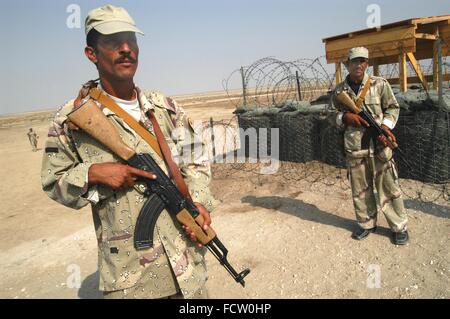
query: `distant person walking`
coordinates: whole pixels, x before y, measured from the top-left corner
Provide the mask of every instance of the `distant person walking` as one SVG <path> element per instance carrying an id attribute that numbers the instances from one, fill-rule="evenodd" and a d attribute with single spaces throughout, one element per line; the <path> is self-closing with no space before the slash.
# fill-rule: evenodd
<path id="1" fill-rule="evenodd" d="M 30 143 L 32 147 L 32 151 L 35 152 L 37 151 L 37 141 L 39 137 L 36 133 L 32 128 L 30 128 L 28 133 L 27 133 Z"/>

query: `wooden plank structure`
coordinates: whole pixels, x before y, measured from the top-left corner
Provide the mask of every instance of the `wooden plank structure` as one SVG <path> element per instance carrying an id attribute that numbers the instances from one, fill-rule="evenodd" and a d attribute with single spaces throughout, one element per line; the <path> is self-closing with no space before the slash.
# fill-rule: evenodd
<path id="1" fill-rule="evenodd" d="M 327 63 L 335 63 L 336 73 L 336 83 L 342 82 L 342 63 L 347 60 L 349 48 L 363 46 L 369 50 L 369 65 L 373 66 L 373 75 L 379 75 L 379 65 L 399 63 L 399 79 L 387 79 L 393 84 L 400 84 L 401 91 L 406 92 L 408 83 L 421 83 L 425 89 L 429 90 L 428 82 L 432 82 L 433 88 L 437 90 L 439 86 L 439 56 L 450 56 L 450 15 L 427 17 L 409 19 L 381 26 L 377 28 L 371 28 L 322 39 L 325 44 Z M 433 76 L 425 76 L 417 61 L 424 59 L 433 59 Z M 407 60 L 409 60 L 416 74 L 415 78 L 407 76 Z M 450 81 L 450 73 L 440 75 L 443 81 Z"/>

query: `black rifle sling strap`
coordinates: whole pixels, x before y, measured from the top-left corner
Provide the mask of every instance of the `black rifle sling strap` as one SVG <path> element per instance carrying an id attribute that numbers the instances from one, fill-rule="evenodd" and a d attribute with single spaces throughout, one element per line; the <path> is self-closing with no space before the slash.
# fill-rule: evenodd
<path id="1" fill-rule="evenodd" d="M 92 88 L 89 92 L 90 97 L 97 101 L 103 106 L 108 108 L 128 124 L 138 135 L 142 137 L 165 162 L 169 169 L 170 174 L 180 191 L 186 198 L 191 199 L 190 193 L 186 184 L 177 165 L 174 161 L 169 147 L 154 115 L 150 110 L 147 114 L 152 123 L 156 138 L 138 122 L 118 105 L 108 96 L 104 94 L 97 88 Z"/>

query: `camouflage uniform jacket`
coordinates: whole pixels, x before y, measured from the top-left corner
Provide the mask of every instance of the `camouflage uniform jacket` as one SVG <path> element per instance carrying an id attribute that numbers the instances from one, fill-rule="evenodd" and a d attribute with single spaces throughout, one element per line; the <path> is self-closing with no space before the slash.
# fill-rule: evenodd
<path id="1" fill-rule="evenodd" d="M 98 244 L 98 259 L 100 275 L 100 290 L 111 291 L 133 287 L 138 282 L 150 282 L 149 296 L 157 298 L 173 294 L 180 288 L 185 297 L 190 297 L 205 284 L 207 277 L 204 256 L 205 249 L 200 249 L 187 237 L 179 224 L 164 209 L 157 221 L 154 234 L 154 247 L 138 251 L 134 249 L 133 241 L 134 227 L 139 213 L 146 199 L 143 195 L 144 185 L 137 183 L 132 189 L 114 190 L 102 185 L 88 186 L 88 170 L 93 163 L 110 162 L 120 162 L 119 158 L 114 155 L 105 147 L 81 130 L 72 130 L 68 128 L 66 115 L 73 109 L 73 100 L 62 107 L 57 113 L 50 127 L 44 153 L 41 176 L 43 189 L 49 197 L 66 206 L 77 209 L 91 204 L 94 223 Z M 143 94 L 139 91 L 138 98 L 141 109 L 141 123 L 153 134 L 152 124 L 144 113 L 151 109 L 155 111 L 155 116 L 179 165 L 194 201 L 202 203 L 210 212 L 217 204 L 208 187 L 211 176 L 210 167 L 206 152 L 193 152 L 194 146 L 204 146 L 197 136 L 184 110 L 174 101 L 157 92 Z M 98 105 L 118 130 L 124 142 L 138 153 L 150 153 L 164 171 L 168 172 L 166 165 L 146 142 L 139 136 L 120 118 L 108 109 Z M 183 161 L 190 155 L 195 156 L 189 161 Z"/>
<path id="2" fill-rule="evenodd" d="M 399 105 L 387 80 L 381 77 L 371 76 L 371 84 L 369 90 L 366 95 L 363 105 L 368 112 L 372 115 L 378 124 L 383 124 L 392 130 L 396 125 L 399 115 L 400 110 Z M 389 148 L 385 148 L 378 144 L 375 150 L 371 140 L 369 149 L 363 149 L 362 144 L 363 133 L 367 130 L 363 127 L 355 127 L 349 126 L 345 129 L 344 136 L 344 148 L 346 155 L 352 157 L 371 156 L 375 153 L 387 159 L 391 157 L 391 152 Z M 342 120 L 343 112 L 347 110 L 345 106 L 336 101 L 336 97 L 340 92 L 344 91 L 356 102 L 357 99 L 369 77 L 366 73 L 362 82 L 357 96 L 348 84 L 346 80 L 337 85 L 331 97 L 330 104 L 330 110 L 337 111 L 332 113 L 331 119 L 339 128 L 344 128 Z"/>

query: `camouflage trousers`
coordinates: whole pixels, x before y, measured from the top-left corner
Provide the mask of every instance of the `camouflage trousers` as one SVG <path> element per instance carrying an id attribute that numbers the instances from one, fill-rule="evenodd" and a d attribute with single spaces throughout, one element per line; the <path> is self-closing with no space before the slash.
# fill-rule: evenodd
<path id="1" fill-rule="evenodd" d="M 374 189 L 374 185 L 378 195 L 379 205 L 379 210 L 383 212 L 390 227 L 393 232 L 400 232 L 406 230 L 407 224 L 407 217 L 402 198 L 398 178 L 397 170 L 393 160 L 388 161 L 384 161 L 376 157 L 365 156 L 360 158 L 347 157 L 347 161 L 350 183 L 351 183 L 353 202 L 357 221 L 360 227 L 364 229 L 369 229 L 376 226 L 378 209 Z"/>
<path id="2" fill-rule="evenodd" d="M 153 298 L 146 290 L 142 289 L 142 285 L 136 285 L 136 286 L 126 289 L 115 291 L 108 292 L 104 292 L 103 295 L 104 299 L 149 299 Z M 192 297 L 192 299 L 208 299 L 209 297 L 206 287 L 203 287 L 196 292 Z M 182 293 L 179 291 L 176 293 L 165 297 L 157 298 L 160 299 L 185 299 Z"/>
<path id="3" fill-rule="evenodd" d="M 37 151 L 37 139 L 30 139 L 30 143 L 32 147 L 32 151 L 34 152 Z"/>

